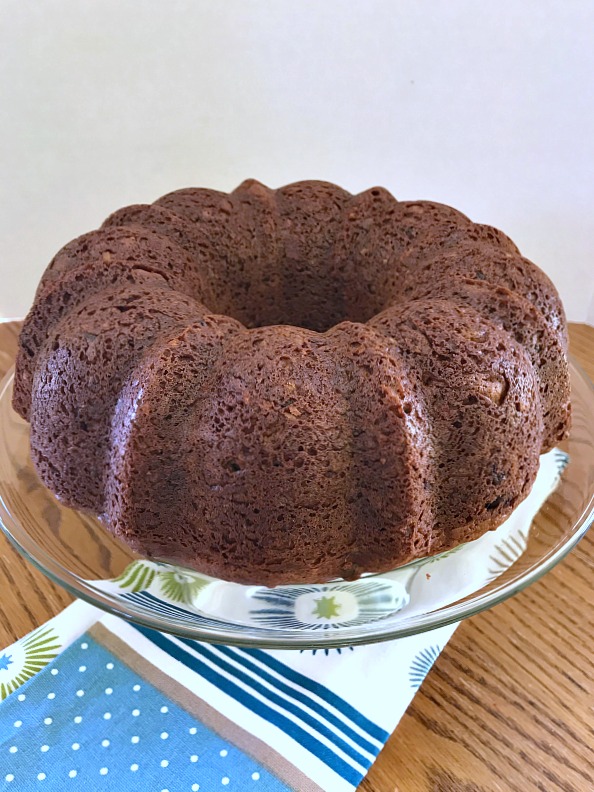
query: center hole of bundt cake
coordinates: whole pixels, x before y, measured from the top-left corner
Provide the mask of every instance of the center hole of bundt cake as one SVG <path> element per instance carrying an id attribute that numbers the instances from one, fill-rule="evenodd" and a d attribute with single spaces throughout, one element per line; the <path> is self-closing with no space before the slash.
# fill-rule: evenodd
<path id="1" fill-rule="evenodd" d="M 212 307 L 237 319 L 250 328 L 280 325 L 291 325 L 319 332 L 324 332 L 342 321 L 365 322 L 383 309 L 386 303 L 386 295 L 377 294 L 372 286 L 361 277 L 349 279 L 341 273 L 332 272 L 332 266 L 327 264 L 326 271 L 315 270 L 305 265 L 299 267 L 295 261 L 287 260 L 281 277 L 260 280 L 251 283 L 247 289 L 245 283 L 242 289 L 232 290 L 226 300 L 216 301 L 217 305 Z"/>

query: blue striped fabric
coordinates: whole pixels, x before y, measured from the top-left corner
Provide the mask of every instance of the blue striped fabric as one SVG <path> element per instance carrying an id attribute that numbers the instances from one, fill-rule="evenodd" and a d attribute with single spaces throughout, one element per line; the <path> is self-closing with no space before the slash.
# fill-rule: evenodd
<path id="1" fill-rule="evenodd" d="M 258 649 L 237 649 L 254 658 L 303 688 L 319 696 L 350 719 L 373 738 L 383 745 L 391 735 L 366 717 L 345 700 L 323 685 L 291 668 L 268 653 Z"/>
<path id="2" fill-rule="evenodd" d="M 265 697 L 273 704 L 285 710 L 300 720 L 313 731 L 317 731 L 320 735 L 333 742 L 342 751 L 359 764 L 367 768 L 370 764 L 370 760 L 348 744 L 338 735 L 333 734 L 332 730 L 295 704 L 289 699 L 274 692 L 274 687 L 259 682 L 236 668 L 214 653 L 212 649 L 199 644 L 189 647 L 215 664 L 224 672 L 234 675 L 237 680 L 250 687 L 256 692 Z"/>
<path id="3" fill-rule="evenodd" d="M 316 683 L 316 695 L 326 701 L 326 694 L 332 706 L 343 713 L 348 711 L 351 724 L 342 721 L 302 689 L 298 691 L 284 684 L 252 663 L 242 661 L 240 653 L 225 647 L 215 647 L 184 639 L 173 639 L 152 630 L 134 626 L 151 642 L 244 706 L 281 730 L 309 751 L 345 780 L 354 785 L 358 784 L 382 747 L 361 736 L 353 726 L 351 716 L 357 714 L 356 726 L 364 729 L 369 737 L 377 741 L 379 728 L 363 717 L 342 699 Z M 363 754 L 325 724 L 320 718 L 339 727 L 341 732 L 359 745 L 368 755 Z M 290 672 L 294 683 L 302 676 L 275 660 L 278 664 L 274 671 Z M 294 702 L 302 703 L 315 713 L 305 711 Z M 227 660 L 242 664 L 244 671 Z M 367 726 L 371 726 L 374 733 L 370 734 Z M 289 679 L 289 673 L 283 674 Z"/>
<path id="4" fill-rule="evenodd" d="M 240 652 L 267 666 L 278 674 L 307 691 L 321 698 L 364 731 L 373 739 L 380 742 L 380 749 L 389 737 L 389 733 L 367 718 L 345 700 L 317 681 L 305 676 L 277 659 L 267 652 L 257 649 L 233 649 L 225 647 L 229 652 Z M 135 602 L 150 602 L 151 607 L 166 615 L 174 615 L 187 621 L 205 618 L 199 615 L 178 606 L 167 603 L 157 598 L 148 592 L 137 592 L 124 595 L 126 599 Z M 197 645 L 195 641 L 188 641 L 189 646 Z M 205 619 L 214 624 L 214 620 Z M 219 646 L 219 651 L 224 648 Z M 371 749 L 377 752 L 377 748 Z M 260 674 L 265 673 L 260 670 Z"/>
<path id="5" fill-rule="evenodd" d="M 267 684 L 275 687 L 286 697 L 291 697 L 313 710 L 336 728 L 345 734 L 362 748 L 375 756 L 379 749 L 377 745 L 371 742 L 358 732 L 350 727 L 346 721 L 342 720 L 316 700 L 298 690 L 287 685 L 262 669 L 249 659 L 231 647 L 225 646 L 217 646 L 216 650 L 243 665 L 250 671 L 258 675 Z M 323 699 L 328 700 L 323 691 L 330 693 L 326 688 L 317 694 Z M 281 663 L 277 665 L 288 671 L 292 670 Z M 330 695 L 344 704 L 346 702 L 333 694 Z"/>

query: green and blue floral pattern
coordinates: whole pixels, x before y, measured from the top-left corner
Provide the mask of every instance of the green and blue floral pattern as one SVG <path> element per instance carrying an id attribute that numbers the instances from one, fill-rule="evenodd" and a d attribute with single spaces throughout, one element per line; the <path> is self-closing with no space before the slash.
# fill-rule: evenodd
<path id="1" fill-rule="evenodd" d="M 284 586 L 273 589 L 260 589 L 253 597 L 254 607 L 249 611 L 254 624 L 285 629 L 310 630 L 327 630 L 355 626 L 387 617 L 402 609 L 408 602 L 408 593 L 401 583 L 394 581 L 379 581 L 372 578 L 351 582 L 340 582 L 320 585 Z"/>
<path id="2" fill-rule="evenodd" d="M 113 580 L 119 589 L 135 593 L 152 589 L 154 594 L 161 596 L 165 600 L 176 603 L 194 604 L 197 596 L 211 581 L 207 578 L 177 567 L 143 560 L 136 560 L 127 566 L 119 576 Z"/>
<path id="3" fill-rule="evenodd" d="M 54 630 L 50 627 L 43 627 L 34 631 L 28 636 L 0 654 L 0 699 L 1 701 L 32 677 L 58 655 L 61 649 L 61 644 Z"/>
<path id="4" fill-rule="evenodd" d="M 432 645 L 418 652 L 411 664 L 409 671 L 409 682 L 412 689 L 417 690 L 423 682 L 441 651 L 441 647 L 437 645 Z"/>

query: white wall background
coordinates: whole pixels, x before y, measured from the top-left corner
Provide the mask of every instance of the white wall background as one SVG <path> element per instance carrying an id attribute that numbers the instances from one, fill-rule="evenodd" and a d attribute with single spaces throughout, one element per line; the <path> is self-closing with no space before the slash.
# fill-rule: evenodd
<path id="1" fill-rule="evenodd" d="M 401 198 L 429 198 L 450 203 L 477 220 L 501 227 L 557 282 L 571 319 L 594 321 L 594 4 L 588 0 L 500 0 L 496 4 L 467 0 L 201 0 L 0 0 L 0 316 L 16 318 L 28 310 L 38 278 L 55 251 L 71 238 L 98 225 L 111 210 L 128 203 L 149 202 L 168 190 L 190 185 L 231 189 L 248 176 L 275 186 L 305 177 L 332 180 L 353 191 L 381 183 Z"/>

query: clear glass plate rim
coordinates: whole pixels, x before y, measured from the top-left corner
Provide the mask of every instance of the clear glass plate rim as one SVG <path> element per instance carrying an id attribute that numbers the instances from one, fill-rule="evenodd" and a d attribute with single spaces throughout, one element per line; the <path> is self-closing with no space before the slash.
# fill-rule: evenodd
<path id="1" fill-rule="evenodd" d="M 538 580 L 564 558 L 584 536 L 594 520 L 594 492 L 590 493 L 587 505 L 573 525 L 573 532 L 565 542 L 546 555 L 539 565 L 530 569 L 523 575 L 487 592 L 426 614 L 416 615 L 402 621 L 397 628 L 381 630 L 382 620 L 371 622 L 367 625 L 354 628 L 342 628 L 334 633 L 331 629 L 320 631 L 313 636 L 294 631 L 282 630 L 269 632 L 245 629 L 245 635 L 236 629 L 186 627 L 180 622 L 161 614 L 156 618 L 150 618 L 145 610 L 135 607 L 133 603 L 111 598 L 104 592 L 71 572 L 35 542 L 12 516 L 0 491 L 0 526 L 11 542 L 22 555 L 49 578 L 75 596 L 111 614 L 126 618 L 150 628 L 201 641 L 231 645 L 272 649 L 317 649 L 361 645 L 397 639 L 444 627 L 499 604 Z M 570 356 L 571 367 L 594 398 L 594 386 L 581 366 Z M 0 401 L 4 398 L 14 376 L 14 368 L 10 368 L 0 383 Z"/>

